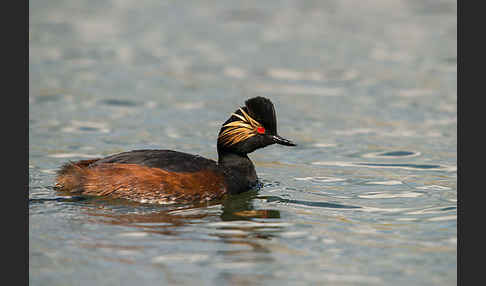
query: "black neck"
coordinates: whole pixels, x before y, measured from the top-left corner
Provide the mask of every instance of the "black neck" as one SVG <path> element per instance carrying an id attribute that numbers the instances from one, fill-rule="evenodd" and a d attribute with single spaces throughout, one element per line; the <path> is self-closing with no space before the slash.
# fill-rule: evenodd
<path id="1" fill-rule="evenodd" d="M 218 164 L 223 170 L 226 175 L 226 181 L 229 187 L 230 193 L 239 193 L 247 190 L 256 184 L 258 179 L 256 173 L 254 166 L 252 162 L 246 154 L 238 154 L 229 152 L 219 151 L 218 154 Z"/>

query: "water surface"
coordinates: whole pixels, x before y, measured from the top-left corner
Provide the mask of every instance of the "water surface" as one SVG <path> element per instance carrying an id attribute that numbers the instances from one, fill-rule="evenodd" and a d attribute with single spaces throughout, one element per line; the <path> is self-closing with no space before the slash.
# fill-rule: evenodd
<path id="1" fill-rule="evenodd" d="M 30 1 L 29 6 L 29 285 L 399 285 L 455 285 L 457 281 L 457 203 L 456 2 L 452 1 L 209 1 L 46 1 Z M 92 158 L 135 149 L 171 149 L 216 159 L 216 139 L 221 123 L 249 97 L 258 95 L 269 97 L 276 106 L 279 133 L 298 143 L 298 147 L 271 146 L 250 154 L 264 187 L 219 202 L 196 206 L 152 206 L 119 201 L 59 196 L 52 188 L 56 170 L 66 161 Z"/>

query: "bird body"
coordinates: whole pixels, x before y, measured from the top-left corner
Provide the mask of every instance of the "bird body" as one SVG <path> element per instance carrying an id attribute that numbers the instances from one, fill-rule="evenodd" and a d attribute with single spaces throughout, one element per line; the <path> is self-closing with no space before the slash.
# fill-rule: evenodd
<path id="1" fill-rule="evenodd" d="M 243 192 L 252 188 L 257 184 L 258 178 L 253 164 L 247 154 L 259 148 L 276 143 L 289 146 L 296 146 L 291 141 L 281 138 L 276 132 L 276 121 L 274 107 L 270 100 L 262 97 L 256 97 L 245 101 L 245 107 L 240 108 L 223 124 L 218 137 L 218 162 L 200 156 L 171 150 L 137 150 L 120 153 L 101 158 L 65 163 L 58 172 L 55 186 L 57 190 L 74 194 L 90 196 L 106 196 L 144 203 L 156 203 L 161 204 L 199 202 L 220 199 L 226 194 L 234 194 Z"/>

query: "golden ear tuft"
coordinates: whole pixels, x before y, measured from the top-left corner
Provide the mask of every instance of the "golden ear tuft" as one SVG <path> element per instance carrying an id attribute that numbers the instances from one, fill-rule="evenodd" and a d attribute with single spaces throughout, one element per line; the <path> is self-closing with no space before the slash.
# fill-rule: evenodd
<path id="1" fill-rule="evenodd" d="M 218 138 L 224 146 L 225 145 L 230 146 L 245 140 L 259 133 L 256 131 L 263 127 L 259 122 L 252 118 L 241 108 L 239 109 L 243 116 L 235 113 L 231 115 L 241 119 L 223 125 L 224 130 L 221 133 Z"/>

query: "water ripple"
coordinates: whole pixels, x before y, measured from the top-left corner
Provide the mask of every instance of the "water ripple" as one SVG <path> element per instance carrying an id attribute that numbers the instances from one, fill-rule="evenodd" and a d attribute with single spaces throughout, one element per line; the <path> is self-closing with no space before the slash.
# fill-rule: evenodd
<path id="1" fill-rule="evenodd" d="M 310 207 L 332 208 L 339 209 L 355 209 L 360 208 L 359 206 L 347 205 L 340 204 L 336 203 L 325 202 L 313 201 L 306 201 L 300 200 L 286 199 L 276 196 L 261 196 L 257 197 L 260 199 L 264 199 L 268 202 L 278 202 L 288 204 L 293 204 Z"/>
<path id="2" fill-rule="evenodd" d="M 362 155 L 362 157 L 367 158 L 385 158 L 390 159 L 403 158 L 407 158 L 419 156 L 422 154 L 418 152 L 398 150 L 396 151 L 376 152 Z"/>
<path id="3" fill-rule="evenodd" d="M 197 263 L 207 261 L 209 258 L 209 256 L 204 254 L 192 253 L 172 253 L 174 254 L 170 254 L 153 257 L 151 261 L 156 264 L 173 263 Z"/>
<path id="4" fill-rule="evenodd" d="M 110 129 L 108 128 L 107 124 L 98 122 L 80 121 L 73 120 L 72 122 L 71 120 L 71 126 L 69 126 L 62 128 L 62 132 L 71 133 L 81 133 L 92 132 L 109 133 Z"/>
<path id="5" fill-rule="evenodd" d="M 319 86 L 299 85 L 282 84 L 278 85 L 274 84 L 259 84 L 255 86 L 255 92 L 266 93 L 284 94 L 299 95 L 301 94 L 306 95 L 331 96 L 342 96 L 345 94 L 341 88 L 332 88 Z"/>
<path id="6" fill-rule="evenodd" d="M 418 215 L 431 214 L 435 214 L 447 212 L 452 211 L 456 211 L 457 207 L 453 206 L 449 206 L 451 207 L 436 207 L 426 208 L 418 210 L 411 211 L 406 213 L 406 214 L 411 215 Z"/>
<path id="7" fill-rule="evenodd" d="M 391 193 L 378 192 L 372 192 L 374 193 L 369 193 L 357 196 L 361 198 L 372 199 L 381 199 L 400 198 L 415 198 L 423 195 L 422 193 L 412 192 Z"/>
<path id="8" fill-rule="evenodd" d="M 451 190 L 451 188 L 443 186 L 435 185 L 429 185 L 427 186 L 417 187 L 417 189 L 428 190 Z"/>
<path id="9" fill-rule="evenodd" d="M 225 76 L 241 79 L 243 79 L 247 77 L 247 73 L 246 70 L 243 69 L 238 67 L 226 67 L 223 72 Z"/>
<path id="10" fill-rule="evenodd" d="M 133 101 L 120 99 L 104 99 L 106 100 L 101 100 L 100 103 L 105 105 L 121 107 L 133 107 L 138 105 L 138 103 Z"/>
<path id="11" fill-rule="evenodd" d="M 47 155 L 48 157 L 57 158 L 94 158 L 102 156 L 98 154 L 99 155 L 76 153 L 56 153 Z M 49 170 L 44 170 L 47 171 Z"/>
<path id="12" fill-rule="evenodd" d="M 457 215 L 450 215 L 448 216 L 444 216 L 434 217 L 427 219 L 430 221 L 436 221 L 453 220 L 457 220 Z"/>
<path id="13" fill-rule="evenodd" d="M 401 90 L 398 92 L 398 96 L 403 97 L 417 97 L 434 95 L 436 92 L 435 90 L 427 89 L 403 89 L 405 90 Z"/>
<path id="14" fill-rule="evenodd" d="M 399 168 L 412 170 L 421 169 L 435 169 L 433 170 L 441 169 L 440 165 L 419 164 L 407 164 L 387 163 L 370 163 L 365 162 L 361 163 L 356 163 L 357 165 L 361 165 L 370 167 L 374 167 L 395 168 Z"/>
<path id="15" fill-rule="evenodd" d="M 328 177 L 298 177 L 294 179 L 296 180 L 303 181 L 309 181 L 319 183 L 325 183 L 338 182 L 345 181 L 347 180 L 342 178 Z"/>
<path id="16" fill-rule="evenodd" d="M 321 81 L 325 79 L 323 75 L 320 73 L 316 71 L 299 71 L 287 69 L 277 68 L 272 68 L 267 71 L 267 74 L 271 77 L 275 79 L 292 80 L 302 80 Z"/>
<path id="17" fill-rule="evenodd" d="M 337 145 L 338 144 L 330 143 L 316 143 L 312 145 L 313 147 L 322 148 L 336 147 Z"/>
<path id="18" fill-rule="evenodd" d="M 329 166 L 346 167 L 357 167 L 380 168 L 393 168 L 398 169 L 413 170 L 417 171 L 417 170 L 440 171 L 455 171 L 457 170 L 456 166 L 452 166 L 431 164 L 423 164 L 401 163 L 385 163 L 363 162 L 354 162 L 332 161 L 317 161 L 310 164 L 317 165 Z"/>
<path id="19" fill-rule="evenodd" d="M 207 227 L 226 227 L 251 228 L 259 227 L 270 228 L 274 228 L 289 227 L 293 225 L 292 223 L 280 222 L 268 222 L 248 221 L 241 220 L 239 221 L 224 221 L 209 223 L 206 224 Z"/>
<path id="20" fill-rule="evenodd" d="M 368 182 L 365 184 L 382 185 L 398 185 L 403 184 L 403 182 L 394 180 L 389 180 L 391 181 L 374 181 Z"/>

